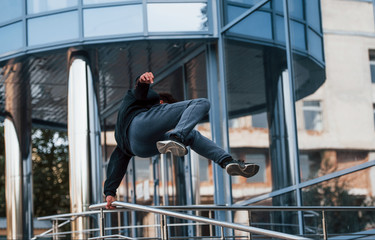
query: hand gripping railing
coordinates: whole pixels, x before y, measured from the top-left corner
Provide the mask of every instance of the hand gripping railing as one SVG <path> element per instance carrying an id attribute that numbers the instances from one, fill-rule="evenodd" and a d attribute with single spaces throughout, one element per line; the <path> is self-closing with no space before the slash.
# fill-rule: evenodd
<path id="1" fill-rule="evenodd" d="M 263 235 L 271 237 L 275 237 L 280 239 L 301 240 L 305 240 L 310 239 L 301 236 L 297 236 L 293 235 L 264 229 L 233 223 L 215 220 L 209 218 L 191 215 L 152 207 L 129 203 L 116 201 L 111 204 L 117 207 L 123 207 L 128 209 L 147 212 L 151 212 L 156 214 L 160 214 L 164 216 L 168 216 L 197 222 L 202 223 L 213 225 L 221 227 L 222 239 L 224 239 L 223 232 L 224 234 L 224 227 L 242 231 L 250 233 L 254 233 Z M 102 239 L 104 236 L 104 213 L 103 209 L 106 207 L 106 203 L 101 203 L 99 204 L 91 205 L 90 208 L 92 210 L 100 210 L 99 226 L 100 230 L 100 236 L 92 239 Z M 166 221 L 163 221 L 164 218 L 161 218 L 161 225 L 162 239 L 168 239 L 168 234 L 167 230 Z"/>

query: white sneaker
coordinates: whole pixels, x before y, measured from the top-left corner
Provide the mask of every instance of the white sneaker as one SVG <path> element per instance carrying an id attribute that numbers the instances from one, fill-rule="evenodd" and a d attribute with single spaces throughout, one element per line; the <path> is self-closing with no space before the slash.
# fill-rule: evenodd
<path id="1" fill-rule="evenodd" d="M 156 145 L 158 150 L 161 154 L 166 154 L 164 153 L 171 152 L 174 156 L 178 156 L 180 157 L 186 155 L 188 152 L 186 147 L 181 143 L 171 140 L 166 140 L 162 141 L 158 141 Z"/>

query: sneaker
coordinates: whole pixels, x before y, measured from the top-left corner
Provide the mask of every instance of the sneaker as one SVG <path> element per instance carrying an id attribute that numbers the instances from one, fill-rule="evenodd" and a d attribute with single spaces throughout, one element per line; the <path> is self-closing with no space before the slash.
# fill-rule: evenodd
<path id="1" fill-rule="evenodd" d="M 161 154 L 166 154 L 164 153 L 171 152 L 174 156 L 178 156 L 180 157 L 185 155 L 189 152 L 188 151 L 185 145 L 180 142 L 176 140 L 165 140 L 163 141 L 158 141 L 156 145 L 158 150 Z"/>
<path id="2" fill-rule="evenodd" d="M 259 170 L 259 166 L 255 164 L 251 163 L 246 163 L 240 160 L 233 160 L 233 159 L 230 161 L 225 163 L 225 168 L 228 174 L 232 176 L 241 176 L 247 178 L 249 178 L 257 174 Z"/>

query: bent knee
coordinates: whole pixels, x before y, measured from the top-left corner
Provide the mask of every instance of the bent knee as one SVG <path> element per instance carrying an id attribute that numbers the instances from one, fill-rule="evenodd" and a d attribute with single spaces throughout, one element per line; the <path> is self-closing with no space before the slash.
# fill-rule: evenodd
<path id="1" fill-rule="evenodd" d="M 210 103 L 208 99 L 204 98 L 199 98 L 195 100 L 199 101 L 200 105 L 208 111 L 210 110 Z"/>

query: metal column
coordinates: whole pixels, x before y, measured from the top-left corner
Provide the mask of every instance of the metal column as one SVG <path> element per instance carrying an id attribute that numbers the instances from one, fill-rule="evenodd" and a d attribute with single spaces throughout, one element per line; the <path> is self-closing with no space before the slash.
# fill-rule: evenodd
<path id="1" fill-rule="evenodd" d="M 31 157 L 31 100 L 30 85 L 27 76 L 22 72 L 22 63 L 12 63 L 5 66 L 4 76 L 8 76 L 5 82 L 5 94 L 6 102 L 5 107 L 7 114 L 4 124 L 5 140 L 5 151 L 6 167 L 5 171 L 6 179 L 6 204 L 7 226 L 7 239 L 29 239 L 33 236 L 32 199 L 33 199 L 32 192 Z"/>
<path id="2" fill-rule="evenodd" d="M 87 211 L 90 204 L 101 202 L 101 186 L 102 180 L 101 176 L 100 141 L 100 129 L 96 98 L 91 71 L 86 57 L 72 53 L 69 68 L 68 103 L 68 129 L 69 147 L 70 189 L 71 212 L 75 213 L 80 212 Z M 90 226 L 89 219 L 79 218 L 72 223 L 72 231 L 79 231 L 71 236 L 74 239 L 83 239 L 87 237 L 84 233 L 80 232 Z"/>

